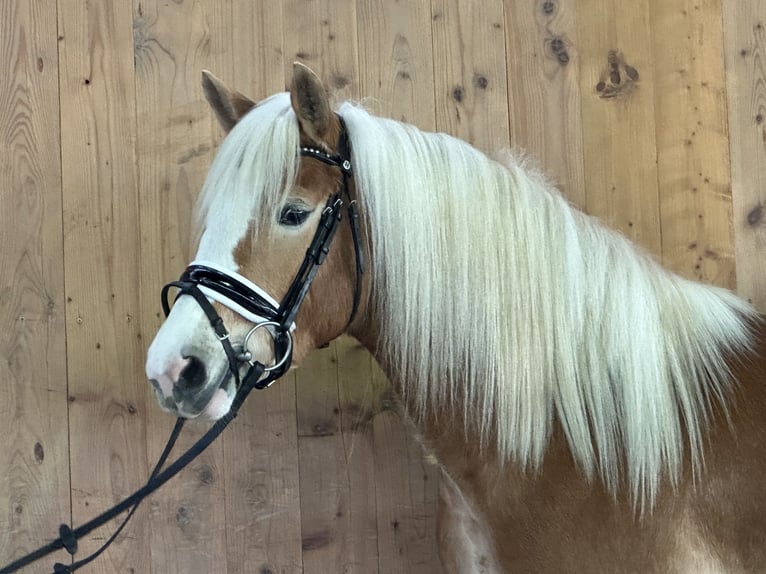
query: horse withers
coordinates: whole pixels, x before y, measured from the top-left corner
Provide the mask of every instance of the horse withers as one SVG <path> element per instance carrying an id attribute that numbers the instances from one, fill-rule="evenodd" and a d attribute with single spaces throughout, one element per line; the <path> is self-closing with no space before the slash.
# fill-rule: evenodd
<path id="1" fill-rule="evenodd" d="M 766 566 L 766 332 L 765 320 L 729 291 L 692 282 L 666 271 L 625 238 L 571 207 L 540 174 L 510 154 L 492 160 L 462 141 L 373 115 L 347 101 L 333 110 L 321 82 L 308 68 L 296 63 L 291 90 L 256 103 L 203 72 L 204 93 L 227 134 L 209 172 L 199 201 L 199 245 L 195 263 L 222 275 L 223 288 L 206 292 L 228 330 L 227 337 L 238 355 L 274 365 L 288 356 L 277 342 L 288 327 L 270 319 L 293 291 L 309 245 L 314 245 L 337 201 L 358 206 L 361 232 L 342 220 L 333 230 L 291 330 L 289 357 L 294 364 L 345 332 L 359 339 L 376 357 L 443 472 L 438 538 L 444 572 L 762 572 Z M 176 415 L 217 419 L 227 413 L 237 389 L 229 360 L 203 309 L 192 297 L 180 296 L 149 349 L 146 369 L 162 408 Z M 220 294 L 233 283 L 256 293 L 266 311 L 253 313 L 247 296 Z"/>

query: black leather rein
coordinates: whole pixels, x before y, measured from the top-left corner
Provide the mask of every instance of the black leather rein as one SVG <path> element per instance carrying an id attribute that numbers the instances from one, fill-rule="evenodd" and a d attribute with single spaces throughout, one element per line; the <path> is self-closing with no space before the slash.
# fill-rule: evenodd
<path id="1" fill-rule="evenodd" d="M 204 264 L 191 264 L 178 280 L 164 286 L 161 293 L 162 306 L 166 317 L 170 314 L 169 291 L 173 288 L 178 290 L 176 298 L 188 294 L 200 305 L 223 348 L 237 390 L 229 411 L 212 426 L 197 442 L 166 468 L 162 469 L 185 422 L 184 418 L 178 418 L 166 445 L 146 484 L 127 498 L 90 521 L 74 529 L 65 524 L 60 525 L 59 537 L 50 543 L 0 569 L 0 574 L 10 574 L 63 547 L 73 556 L 77 551 L 77 541 L 125 511 L 129 510 L 122 523 L 98 550 L 86 558 L 68 565 L 59 563 L 54 564 L 54 574 L 71 573 L 93 561 L 114 541 L 144 499 L 181 471 L 210 445 L 237 415 L 242 404 L 252 389 L 266 389 L 289 369 L 292 357 L 292 332 L 295 318 L 318 270 L 324 261 L 342 218 L 341 211 L 345 199 L 354 246 L 356 265 L 355 286 L 351 311 L 347 326 L 353 322 L 359 306 L 364 265 L 356 199 L 352 198 L 349 184 L 352 173 L 348 138 L 343 120 L 339 117 L 342 129 L 337 154 L 333 155 L 311 147 L 299 147 L 299 155 L 316 159 L 342 170 L 342 188 L 330 197 L 322 213 L 318 227 L 290 287 L 278 307 L 254 285 L 237 274 Z M 245 338 L 242 351 L 237 351 L 232 344 L 222 319 L 210 301 L 208 295 L 217 294 L 245 316 L 263 318 L 262 322 L 256 323 Z M 268 327 L 274 342 L 275 363 L 268 367 L 253 359 L 247 349 L 247 339 L 260 327 Z M 250 365 L 244 377 L 240 378 L 240 369 L 246 364 Z"/>

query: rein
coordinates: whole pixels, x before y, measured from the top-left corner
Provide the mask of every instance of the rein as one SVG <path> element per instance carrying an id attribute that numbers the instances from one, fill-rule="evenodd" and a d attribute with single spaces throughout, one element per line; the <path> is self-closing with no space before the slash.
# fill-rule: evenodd
<path id="1" fill-rule="evenodd" d="M 100 548 L 88 557 L 68 565 L 59 563 L 54 564 L 53 574 L 72 573 L 96 559 L 118 536 L 144 499 L 180 472 L 210 445 L 236 417 L 242 404 L 252 389 L 266 389 L 289 369 L 292 358 L 292 333 L 295 329 L 295 318 L 317 272 L 325 259 L 342 218 L 341 211 L 345 198 L 348 202 L 347 211 L 354 245 L 356 272 L 352 309 L 346 327 L 352 323 L 356 315 L 361 297 L 361 286 L 364 264 L 356 199 L 351 196 L 349 181 L 352 174 L 349 143 L 344 121 L 340 116 L 341 133 L 336 156 L 311 147 L 299 147 L 299 156 L 313 158 L 340 169 L 342 174 L 342 188 L 328 199 L 316 231 L 300 267 L 279 306 L 266 292 L 240 275 L 211 263 L 192 262 L 178 280 L 165 285 L 161 292 L 161 303 L 166 317 L 170 314 L 169 291 L 173 288 L 178 290 L 176 298 L 188 294 L 200 305 L 223 348 L 237 389 L 230 409 L 193 445 L 169 466 L 162 470 L 185 423 L 184 417 L 177 419 L 167 443 L 146 484 L 127 498 L 88 522 L 74 529 L 65 524 L 60 525 L 58 539 L 0 569 L 0 574 L 11 574 L 63 547 L 73 557 L 77 551 L 77 541 L 128 509 L 125 519 Z M 235 350 L 222 319 L 213 306 L 210 299 L 226 306 L 255 324 L 244 338 L 242 352 Z M 253 359 L 246 346 L 250 338 L 259 328 L 264 328 L 273 336 L 275 363 L 268 367 Z M 249 367 L 244 377 L 240 377 L 240 370 L 247 363 Z"/>

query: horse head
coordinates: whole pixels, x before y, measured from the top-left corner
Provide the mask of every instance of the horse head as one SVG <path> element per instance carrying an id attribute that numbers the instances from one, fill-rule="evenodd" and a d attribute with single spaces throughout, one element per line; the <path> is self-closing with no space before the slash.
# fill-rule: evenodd
<path id="1" fill-rule="evenodd" d="M 278 94 L 258 103 L 227 87 L 209 72 L 203 72 L 203 86 L 206 98 L 227 135 L 213 162 L 200 198 L 199 214 L 200 240 L 195 260 L 176 286 L 195 285 L 201 290 L 195 297 L 183 287 L 147 353 L 146 372 L 162 408 L 178 416 L 217 419 L 229 411 L 238 383 L 254 360 L 268 367 L 299 363 L 311 350 L 325 345 L 345 331 L 356 316 L 361 287 L 361 237 L 356 222 L 349 152 L 343 121 L 331 109 L 327 92 L 316 75 L 306 67 L 295 63 L 290 94 Z M 211 328 L 219 316 L 226 330 Z M 289 337 L 289 345 L 279 345 L 283 337 Z M 339 222 L 347 215 L 351 225 Z M 345 203 L 348 212 L 339 208 Z"/>

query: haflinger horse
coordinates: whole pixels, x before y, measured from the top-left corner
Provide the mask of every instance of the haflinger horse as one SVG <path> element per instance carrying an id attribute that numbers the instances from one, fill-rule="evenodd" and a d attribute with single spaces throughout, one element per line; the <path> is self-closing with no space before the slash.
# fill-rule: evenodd
<path id="1" fill-rule="evenodd" d="M 570 206 L 538 172 L 510 153 L 493 160 L 458 139 L 377 117 L 348 101 L 333 109 L 320 80 L 307 67 L 295 64 L 291 90 L 255 103 L 204 71 L 203 89 L 226 134 L 209 173 L 198 204 L 199 247 L 194 265 L 227 286 L 245 285 L 273 305 L 288 292 L 306 251 L 331 210 L 342 201 L 359 207 L 360 231 L 343 219 L 291 327 L 292 350 L 276 350 L 277 324 L 266 315 L 254 313 L 223 288 L 204 291 L 229 330 L 227 336 L 241 357 L 281 363 L 289 352 L 294 363 L 346 332 L 370 350 L 387 374 L 404 408 L 442 469 L 438 534 L 442 572 L 765 572 L 766 561 L 766 328 L 763 317 L 729 291 L 687 280 L 665 270 L 625 238 Z M 180 295 L 149 349 L 146 370 L 162 407 L 178 416 L 217 419 L 228 412 L 237 388 L 228 359 L 202 307 L 191 297 Z"/>

